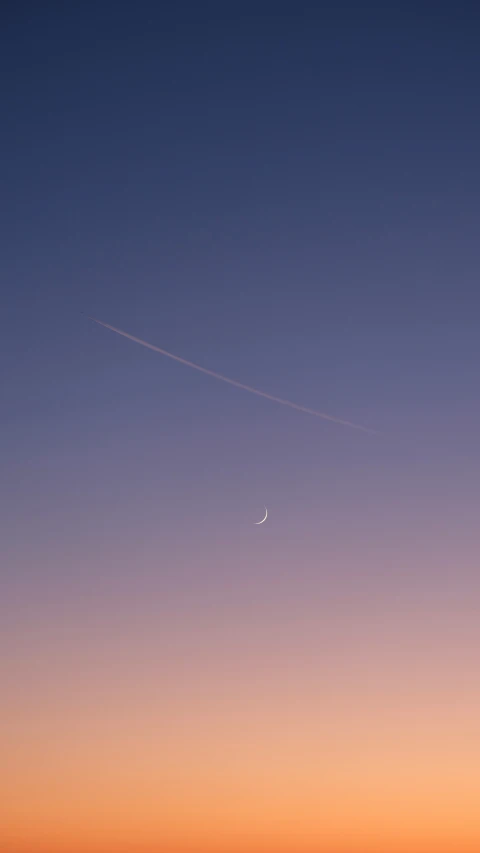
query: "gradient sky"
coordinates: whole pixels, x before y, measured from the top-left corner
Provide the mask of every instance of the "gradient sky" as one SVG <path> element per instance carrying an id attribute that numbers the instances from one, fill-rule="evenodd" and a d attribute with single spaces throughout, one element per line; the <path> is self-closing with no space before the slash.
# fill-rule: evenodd
<path id="1" fill-rule="evenodd" d="M 1 34 L 2 222 L 0 537 L 0 848 L 7 853 L 387 853 L 471 853 L 480 849 L 479 522 L 480 507 L 479 404 L 480 14 L 476 3 L 208 2 L 4 3 Z M 291 410 L 211 379 L 91 323 L 82 311 L 179 355 L 270 394 L 379 430 L 371 436 Z M 255 527 L 267 504 L 269 521 Z"/>

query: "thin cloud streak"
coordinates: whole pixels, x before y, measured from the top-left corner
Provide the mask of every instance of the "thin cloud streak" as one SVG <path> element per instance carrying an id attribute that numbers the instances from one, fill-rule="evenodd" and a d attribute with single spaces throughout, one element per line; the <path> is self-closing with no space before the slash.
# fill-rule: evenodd
<path id="1" fill-rule="evenodd" d="M 90 320 L 126 338 L 191 368 L 241 389 L 274 402 L 310 415 L 371 434 L 379 434 L 374 430 L 351 422 L 343 419 L 299 405 L 295 403 L 272 395 L 227 377 L 221 374 L 203 367 L 132 335 L 111 325 L 99 320 L 94 317 L 87 315 Z"/>

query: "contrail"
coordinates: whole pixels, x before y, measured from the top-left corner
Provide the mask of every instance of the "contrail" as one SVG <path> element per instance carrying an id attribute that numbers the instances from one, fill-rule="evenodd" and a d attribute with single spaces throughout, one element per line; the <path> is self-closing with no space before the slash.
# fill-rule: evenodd
<path id="1" fill-rule="evenodd" d="M 89 316 L 92 321 L 104 327 L 141 345 L 189 367 L 222 381 L 256 395 L 304 413 L 308 414 L 345 426 L 372 434 L 377 434 L 376 431 L 360 425 L 299 405 L 295 403 L 272 395 L 237 381 L 178 356 L 134 336 L 126 332 L 112 326 L 93 317 Z"/>

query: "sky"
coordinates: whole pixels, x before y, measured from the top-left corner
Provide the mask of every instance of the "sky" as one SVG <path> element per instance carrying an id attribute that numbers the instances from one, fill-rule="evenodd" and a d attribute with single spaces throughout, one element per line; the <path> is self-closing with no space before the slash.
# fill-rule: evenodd
<path id="1" fill-rule="evenodd" d="M 4 3 L 0 38 L 2 251 L 0 453 L 0 848 L 7 853 L 426 853 L 471 853 L 480 849 L 479 524 L 480 498 L 479 307 L 480 216 L 479 13 L 475 3 L 164 2 L 26 3 Z M 218 381 L 91 322 L 88 315 L 244 385 L 376 431 L 368 433 L 319 419 Z"/>

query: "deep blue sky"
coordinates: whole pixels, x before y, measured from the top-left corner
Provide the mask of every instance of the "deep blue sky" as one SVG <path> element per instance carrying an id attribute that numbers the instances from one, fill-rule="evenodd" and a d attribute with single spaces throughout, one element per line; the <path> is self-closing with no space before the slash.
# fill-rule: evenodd
<path id="1" fill-rule="evenodd" d="M 173 456 L 195 493 L 196 467 L 227 468 L 226 479 L 259 476 L 258 489 L 269 496 L 271 473 L 293 462 L 288 481 L 301 482 L 318 460 L 322 467 L 373 469 L 382 477 L 425 468 L 424 476 L 474 476 L 479 418 L 478 247 L 480 151 L 478 13 L 475 4 L 239 4 L 27 3 L 5 6 L 2 37 L 2 414 L 7 512 L 22 518 L 33 490 L 24 466 L 59 455 L 69 460 L 72 490 L 77 493 L 86 455 L 96 468 L 105 446 L 122 448 L 124 463 L 142 479 L 130 441 L 152 449 L 158 434 L 184 435 L 186 443 Z M 377 443 L 245 396 L 91 326 L 81 310 L 193 360 L 269 392 L 379 429 L 388 436 Z"/>
<path id="2" fill-rule="evenodd" d="M 76 10 L 59 3 L 8 5 L 2 38 L 2 154 L 4 321 L 2 343 L 10 360 L 6 386 L 48 390 L 56 374 L 84 371 L 77 349 L 89 350 L 78 311 L 92 312 L 194 357 L 249 373 L 262 352 L 262 370 L 292 369 L 294 378 L 306 353 L 329 358 L 325 403 L 331 395 L 330 382 L 400 382 L 399 394 L 417 393 L 449 378 L 458 361 L 475 351 L 479 120 L 476 95 L 479 67 L 475 4 L 290 4 L 80 4 Z M 358 407 L 355 388 L 340 399 L 341 408 Z"/>
<path id="3" fill-rule="evenodd" d="M 246 416 L 254 438 L 263 416 L 280 430 L 286 414 L 182 369 L 91 326 L 79 312 L 85 311 L 184 356 L 263 389 L 412 440 L 416 452 L 428 453 L 438 433 L 453 455 L 475 447 L 478 424 L 478 256 L 480 119 L 476 100 L 480 72 L 476 4 L 244 4 L 59 3 L 6 5 L 2 30 L 2 407 L 7 472 L 15 480 L 15 461 L 53 446 L 68 448 L 70 440 L 86 441 L 87 423 L 121 438 L 125 419 L 139 425 L 159 413 L 175 429 L 188 425 L 195 405 L 203 401 L 205 430 L 212 419 Z M 359 438 L 289 414 L 286 421 L 301 432 L 324 433 L 338 452 Z M 222 409 L 228 398 L 235 411 Z"/>

